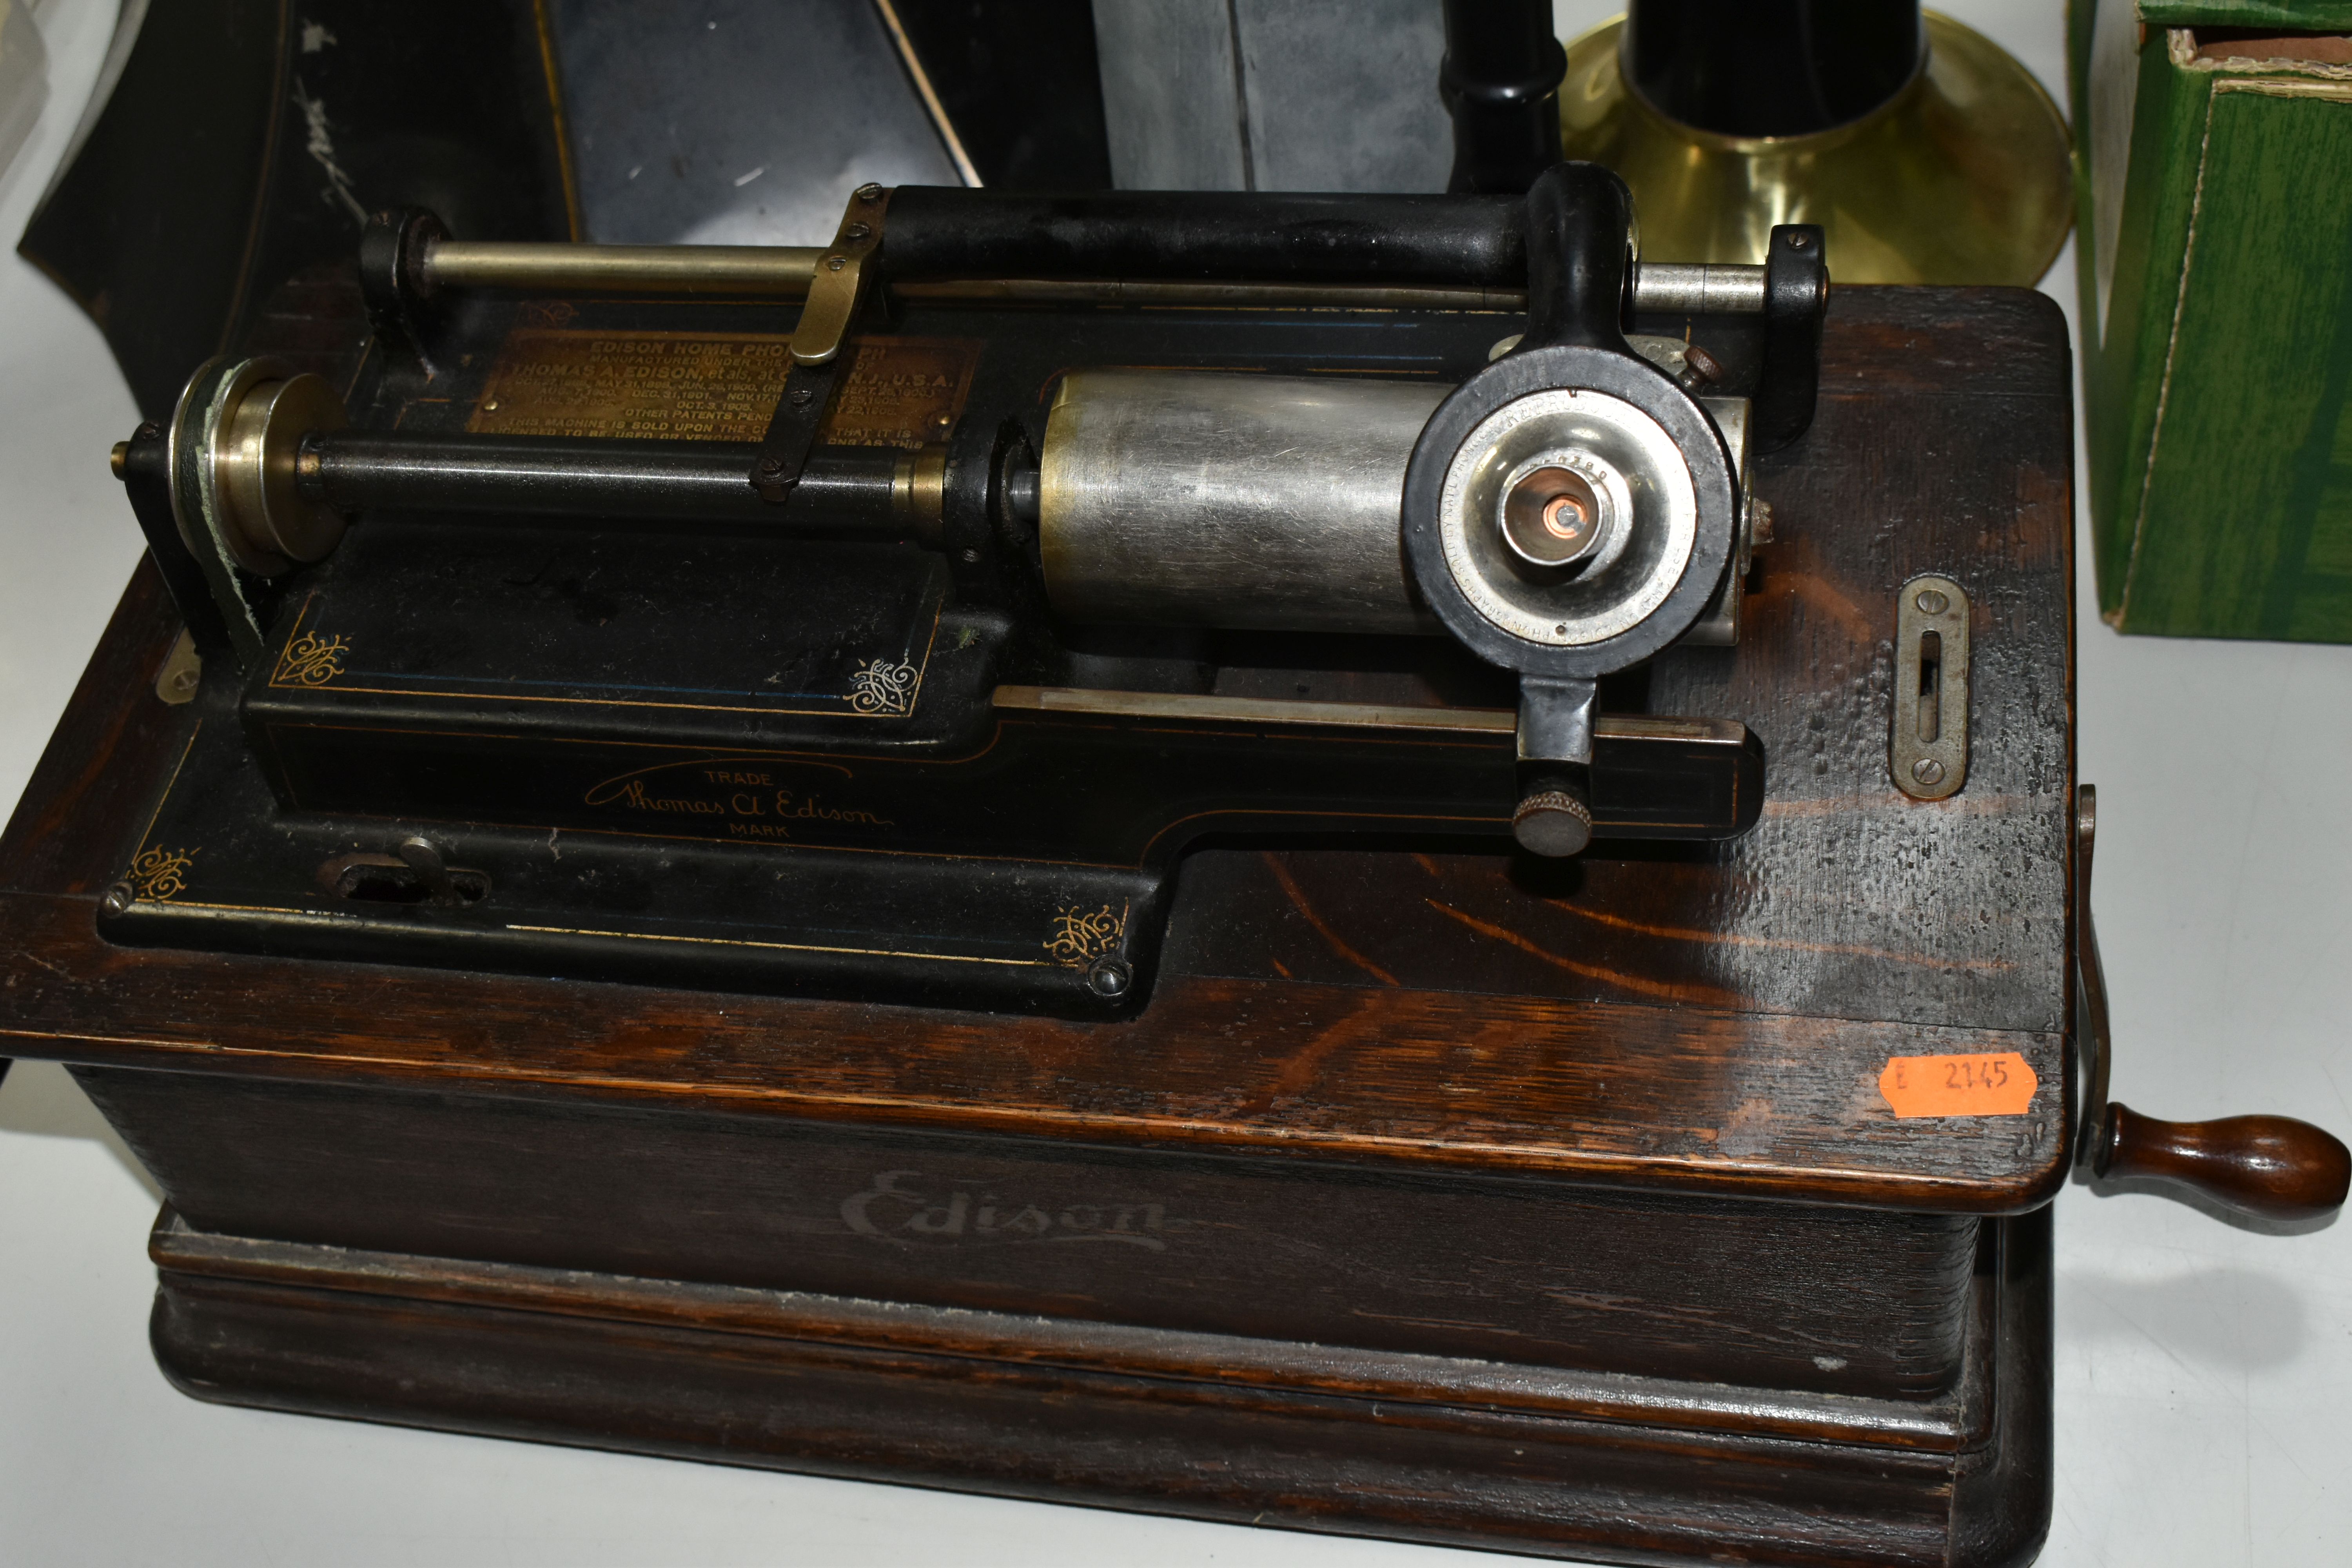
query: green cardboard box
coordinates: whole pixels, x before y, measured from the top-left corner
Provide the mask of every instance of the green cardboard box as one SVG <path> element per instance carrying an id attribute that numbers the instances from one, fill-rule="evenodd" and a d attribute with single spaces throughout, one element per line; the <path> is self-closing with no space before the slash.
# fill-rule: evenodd
<path id="1" fill-rule="evenodd" d="M 2101 610 L 2124 632 L 2352 642 L 2352 0 L 2071 0 L 2068 32 L 2079 191 L 2078 249 L 2089 482 Z"/>

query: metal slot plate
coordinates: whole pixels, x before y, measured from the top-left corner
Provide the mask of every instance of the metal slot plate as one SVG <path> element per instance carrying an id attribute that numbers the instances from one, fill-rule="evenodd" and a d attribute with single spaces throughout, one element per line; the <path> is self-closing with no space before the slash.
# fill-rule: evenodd
<path id="1" fill-rule="evenodd" d="M 1969 680 L 1971 606 L 1968 595 L 1957 582 L 1942 575 L 1924 574 L 1907 581 L 1898 594 L 1890 769 L 1895 785 L 1916 800 L 1942 800 L 1958 792 L 1965 783 L 1969 755 Z"/>

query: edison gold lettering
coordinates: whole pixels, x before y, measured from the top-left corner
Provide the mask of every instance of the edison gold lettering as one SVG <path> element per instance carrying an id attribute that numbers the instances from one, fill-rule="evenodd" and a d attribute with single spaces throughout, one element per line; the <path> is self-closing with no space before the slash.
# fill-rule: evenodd
<path id="1" fill-rule="evenodd" d="M 832 822 L 853 826 L 889 828 L 896 826 L 894 822 L 871 812 L 856 808 L 835 807 L 824 804 L 814 795 L 799 799 L 790 788 L 775 792 L 775 814 L 782 817 Z"/>
<path id="2" fill-rule="evenodd" d="M 726 808 L 720 802 L 680 797 L 654 796 L 642 780 L 630 780 L 621 792 L 621 800 L 625 805 L 637 810 L 709 815 L 723 815 Z"/>

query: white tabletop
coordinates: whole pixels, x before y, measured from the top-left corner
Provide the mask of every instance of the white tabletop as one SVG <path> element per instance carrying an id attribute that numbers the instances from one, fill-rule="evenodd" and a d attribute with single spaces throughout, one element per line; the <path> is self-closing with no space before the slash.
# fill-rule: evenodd
<path id="1" fill-rule="evenodd" d="M 173 1393 L 152 1364 L 144 1330 L 154 1279 L 143 1247 L 159 1194 L 59 1068 L 21 1062 L 0 1088 L 0 1563 L 1069 1563 L 1382 1564 L 1494 1558 L 419 1432 L 202 1405 Z M 2118 638 L 2093 613 L 2085 539 L 2078 626 L 2081 776 L 2102 786 L 2097 904 L 2116 1016 L 2115 1095 L 2146 1112 L 2176 1118 L 2283 1110 L 2352 1133 L 2352 839 L 2341 827 L 2352 758 L 2352 647 Z M 2149 1196 L 2100 1197 L 2075 1186 L 2058 1200 L 2055 1511 L 2045 1564 L 2228 1567 L 2352 1561 L 2352 1231 L 2255 1235 Z M 104 456 L 136 416 L 96 328 L 13 253 L 0 258 L 0 803 L 16 799 L 142 547 Z M 33 141 L 0 183 L 0 237 L 18 236 L 94 81 L 115 13 L 108 0 L 56 0 L 39 16 L 50 53 L 51 98 Z M 1947 1 L 1941 8 L 1992 35 L 2034 68 L 2063 102 L 2061 8 L 2054 0 Z M 1615 8 L 1562 3 L 1564 33 Z M 2071 251 L 2044 286 L 2072 309 Z"/>

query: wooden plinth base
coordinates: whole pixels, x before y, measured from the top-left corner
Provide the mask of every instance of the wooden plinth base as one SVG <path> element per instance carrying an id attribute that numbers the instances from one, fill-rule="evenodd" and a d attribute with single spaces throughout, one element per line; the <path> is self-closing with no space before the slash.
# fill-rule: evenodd
<path id="1" fill-rule="evenodd" d="M 2003 1564 L 2031 1562 L 2045 1531 L 2050 1501 L 2049 1213 L 1987 1223 L 1963 1373 L 1949 1394 L 1924 1402 L 1799 1394 L 974 1311 L 246 1239 L 195 1231 L 166 1208 L 152 1240 L 163 1276 L 152 1327 L 157 1357 L 176 1387 L 206 1400 L 480 1434 L 1245 1522 L 1642 1563 Z"/>

